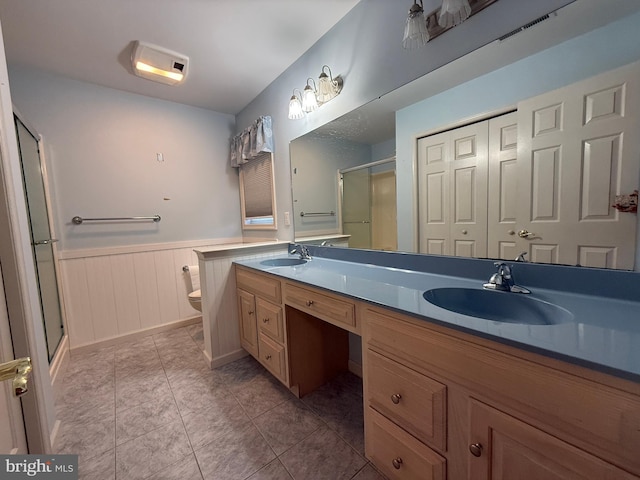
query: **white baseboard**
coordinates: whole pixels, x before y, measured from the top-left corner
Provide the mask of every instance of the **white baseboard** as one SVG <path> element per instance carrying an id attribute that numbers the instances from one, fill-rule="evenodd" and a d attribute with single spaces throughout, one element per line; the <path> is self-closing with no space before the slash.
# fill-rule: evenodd
<path id="1" fill-rule="evenodd" d="M 63 378 L 69 359 L 69 344 L 68 335 L 65 334 L 61 340 L 55 355 L 50 365 L 49 371 L 54 398 L 54 402 L 57 401 L 61 388 Z"/>
<path id="2" fill-rule="evenodd" d="M 53 446 L 55 445 L 55 441 L 59 432 L 61 424 L 61 420 L 55 420 L 53 428 L 50 434 L 50 444 L 53 452 Z"/>
<path id="3" fill-rule="evenodd" d="M 244 349 L 240 349 L 233 352 L 214 358 L 210 360 L 210 364 L 212 369 L 222 366 L 245 357 L 249 355 Z"/>
<path id="4" fill-rule="evenodd" d="M 362 365 L 357 363 L 352 360 L 348 360 L 348 370 L 352 373 L 361 378 L 363 377 Z"/>
<path id="5" fill-rule="evenodd" d="M 110 346 L 125 343 L 147 336 L 167 331 L 202 322 L 202 316 L 196 316 L 186 319 L 184 319 L 158 326 L 136 331 L 99 341 L 70 348 L 70 353 L 72 354 L 84 353 Z"/>

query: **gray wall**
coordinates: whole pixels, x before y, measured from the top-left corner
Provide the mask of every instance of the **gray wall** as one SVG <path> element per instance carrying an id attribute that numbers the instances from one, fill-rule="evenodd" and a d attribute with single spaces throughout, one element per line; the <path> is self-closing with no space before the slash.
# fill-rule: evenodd
<path id="1" fill-rule="evenodd" d="M 233 116 L 120 91 L 10 65 L 9 70 L 13 102 L 18 111 L 44 137 L 54 208 L 54 221 L 62 250 L 207 239 L 242 237 L 241 228 L 237 172 L 228 166 L 229 139 L 235 127 Z M 163 221 L 125 224 L 93 225 L 75 225 L 70 222 L 73 216 L 95 217 L 146 216 L 159 213 Z M 157 162 L 156 153 L 163 153 L 164 162 Z"/>

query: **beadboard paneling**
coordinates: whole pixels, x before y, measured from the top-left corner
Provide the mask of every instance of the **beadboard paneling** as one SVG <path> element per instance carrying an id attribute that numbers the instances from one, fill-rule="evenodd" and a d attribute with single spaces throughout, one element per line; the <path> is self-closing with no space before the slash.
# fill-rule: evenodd
<path id="1" fill-rule="evenodd" d="M 70 345 L 72 349 L 188 319 L 201 315 L 188 303 L 186 286 L 182 265 L 197 265 L 197 257 L 191 248 L 181 246 L 174 249 L 161 248 L 127 253 L 114 253 L 106 251 L 104 255 L 99 255 L 94 251 L 87 257 L 74 257 L 60 259 L 63 287 L 63 297 L 67 312 L 67 324 Z"/>

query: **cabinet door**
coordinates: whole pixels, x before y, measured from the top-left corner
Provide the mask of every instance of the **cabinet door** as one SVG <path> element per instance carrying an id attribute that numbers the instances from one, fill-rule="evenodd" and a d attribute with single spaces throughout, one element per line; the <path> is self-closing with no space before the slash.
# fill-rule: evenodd
<path id="1" fill-rule="evenodd" d="M 581 480 L 630 480 L 638 478 L 592 455 L 517 419 L 471 398 L 470 412 L 469 467 L 469 480 Z"/>
<path id="2" fill-rule="evenodd" d="M 240 329 L 241 345 L 251 354 L 257 358 L 258 356 L 258 337 L 255 310 L 255 299 L 254 295 L 238 288 L 237 292 L 238 296 L 238 309 L 240 313 Z"/>

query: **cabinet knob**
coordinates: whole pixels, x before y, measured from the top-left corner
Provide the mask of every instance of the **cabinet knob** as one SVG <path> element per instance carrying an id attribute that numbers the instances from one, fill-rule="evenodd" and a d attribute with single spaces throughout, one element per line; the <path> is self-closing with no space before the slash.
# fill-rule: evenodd
<path id="1" fill-rule="evenodd" d="M 392 460 L 392 464 L 395 469 L 400 469 L 403 462 L 402 458 L 400 457 L 398 457 Z"/>
<path id="2" fill-rule="evenodd" d="M 312 301 L 314 300 L 307 300 L 306 303 L 307 306 L 312 306 L 314 302 Z"/>
<path id="3" fill-rule="evenodd" d="M 400 394 L 393 394 L 392 396 L 391 394 L 391 399 L 392 403 L 397 404 L 395 405 L 399 404 L 400 401 L 402 397 Z"/>
<path id="4" fill-rule="evenodd" d="M 473 456 L 474 455 L 476 457 L 480 457 L 482 453 L 482 445 L 479 443 L 474 443 L 469 446 L 469 450 Z"/>
<path id="5" fill-rule="evenodd" d="M 269 323 L 269 319 L 270 321 L 269 317 L 263 318 L 263 323 Z"/>
<path id="6" fill-rule="evenodd" d="M 265 357 L 266 360 L 268 361 L 272 358 L 271 354 L 267 354 Z"/>
<path id="7" fill-rule="evenodd" d="M 254 311 L 253 310 L 249 310 L 248 313 L 248 315 L 253 315 Z"/>

